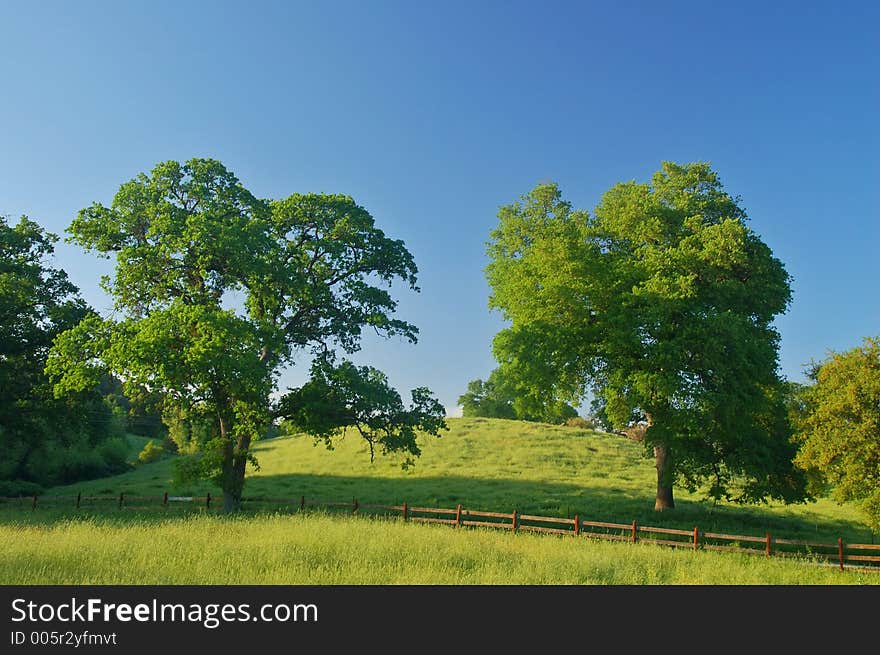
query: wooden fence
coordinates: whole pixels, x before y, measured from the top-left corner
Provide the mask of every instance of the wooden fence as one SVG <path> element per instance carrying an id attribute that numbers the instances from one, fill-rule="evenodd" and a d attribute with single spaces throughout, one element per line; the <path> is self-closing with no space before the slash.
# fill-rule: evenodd
<path id="1" fill-rule="evenodd" d="M 635 543 L 648 543 L 677 548 L 736 552 L 770 556 L 807 558 L 838 567 L 880 572 L 880 544 L 846 543 L 841 537 L 834 543 L 797 540 L 775 537 L 768 532 L 764 536 L 740 535 L 703 531 L 696 526 L 689 530 L 640 525 L 635 520 L 630 523 L 621 523 L 587 520 L 576 514 L 571 518 L 550 517 L 518 513 L 517 509 L 508 513 L 466 509 L 461 506 L 446 508 L 410 506 L 406 501 L 401 505 L 368 504 L 359 502 L 315 500 L 301 496 L 297 498 L 257 497 L 242 500 L 249 505 L 269 505 L 285 509 L 303 511 L 310 507 L 339 508 L 373 515 L 400 516 L 404 521 L 441 524 L 457 527 L 477 527 L 560 535 Z M 66 496 L 0 497 L 0 507 L 15 507 L 34 511 L 39 508 L 67 506 L 82 509 L 114 507 L 119 510 L 147 510 L 200 509 L 204 511 L 217 511 L 217 504 L 212 496 L 173 496 L 166 492 L 161 496 L 114 495 L 102 496 Z"/>

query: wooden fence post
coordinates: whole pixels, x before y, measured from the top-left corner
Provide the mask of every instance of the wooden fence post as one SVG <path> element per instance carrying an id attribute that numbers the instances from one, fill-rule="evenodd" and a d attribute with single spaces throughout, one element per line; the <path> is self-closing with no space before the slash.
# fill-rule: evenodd
<path id="1" fill-rule="evenodd" d="M 78 492 L 76 500 L 76 508 L 78 509 L 80 508 L 81 500 L 81 492 Z"/>
<path id="2" fill-rule="evenodd" d="M 305 508 L 305 499 L 304 494 L 303 496 L 301 496 L 300 509 L 302 512 Z"/>
<path id="3" fill-rule="evenodd" d="M 162 506 L 166 508 L 167 508 L 168 504 L 168 493 L 169 492 L 165 491 L 163 497 Z"/>
<path id="4" fill-rule="evenodd" d="M 35 510 L 35 509 L 37 505 L 37 494 L 35 494 L 33 495 L 32 504 L 32 511 Z"/>
<path id="5" fill-rule="evenodd" d="M 211 498 L 211 494 L 208 492 L 206 496 L 206 509 L 210 510 Z"/>
<path id="6" fill-rule="evenodd" d="M 402 506 L 402 510 L 403 520 L 406 521 L 408 520 L 408 506 L 406 501 L 405 500 Z"/>
<path id="7" fill-rule="evenodd" d="M 577 536 L 579 535 L 580 527 L 580 521 L 579 514 L 575 514 L 574 519 L 574 535 Z"/>
<path id="8" fill-rule="evenodd" d="M 512 514 L 512 529 L 514 532 L 517 531 L 517 523 L 518 513 L 516 509 L 515 509 Z"/>
<path id="9" fill-rule="evenodd" d="M 844 569 L 844 549 L 842 537 L 838 537 L 838 553 L 840 569 L 842 572 Z"/>
<path id="10" fill-rule="evenodd" d="M 456 512 L 456 527 L 461 527 L 462 515 L 462 506 L 460 503 L 457 505 Z"/>
<path id="11" fill-rule="evenodd" d="M 632 523 L 631 534 L 631 539 L 632 543 L 636 543 L 637 541 L 637 523 L 634 519 Z"/>
<path id="12" fill-rule="evenodd" d="M 119 496 L 118 505 L 118 509 L 121 510 L 123 506 L 124 500 L 124 494 L 122 491 Z"/>
<path id="13" fill-rule="evenodd" d="M 698 528 L 696 525 L 693 530 L 693 550 L 698 550 L 698 534 L 699 536 Z"/>
<path id="14" fill-rule="evenodd" d="M 767 531 L 765 541 L 765 555 L 769 558 L 772 554 L 771 545 L 771 535 Z"/>
<path id="15" fill-rule="evenodd" d="M 354 498 L 353 503 L 353 514 L 356 513 L 357 513 L 359 505 L 358 506 L 358 502 L 356 498 Z"/>

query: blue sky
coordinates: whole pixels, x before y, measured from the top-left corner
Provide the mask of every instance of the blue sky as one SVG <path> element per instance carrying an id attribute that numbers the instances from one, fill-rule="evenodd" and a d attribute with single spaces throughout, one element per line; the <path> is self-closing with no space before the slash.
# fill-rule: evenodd
<path id="1" fill-rule="evenodd" d="M 859 344 L 864 336 L 880 334 L 880 128 L 880 49 L 877 45 L 880 5 L 874 2 L 309 2 L 80 2 L 0 2 L 0 212 L 13 218 L 25 213 L 51 231 L 62 234 L 79 209 L 95 201 L 109 203 L 121 183 L 164 160 L 211 156 L 224 162 L 254 194 L 269 198 L 310 191 L 347 193 L 368 209 L 388 235 L 405 240 L 420 269 L 421 294 L 400 292 L 400 314 L 422 330 L 418 345 L 368 338 L 356 361 L 377 365 L 401 390 L 428 385 L 451 411 L 469 380 L 487 376 L 494 366 L 490 339 L 504 324 L 487 309 L 485 244 L 499 208 L 544 180 L 554 180 L 574 205 L 592 210 L 605 190 L 620 180 L 646 181 L 662 160 L 710 161 L 730 193 L 741 196 L 753 226 L 795 277 L 793 306 L 780 320 L 782 374 L 801 381 L 806 362 Z M 96 284 L 108 265 L 72 246 L 60 244 L 56 260 L 99 311 L 111 305 Z M 304 372 L 303 361 L 281 381 L 298 385 Z"/>

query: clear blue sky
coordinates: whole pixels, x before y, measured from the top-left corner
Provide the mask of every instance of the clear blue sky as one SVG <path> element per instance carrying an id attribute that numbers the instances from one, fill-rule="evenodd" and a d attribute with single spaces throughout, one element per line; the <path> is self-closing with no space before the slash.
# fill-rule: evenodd
<path id="1" fill-rule="evenodd" d="M 555 180 L 574 205 L 592 210 L 604 190 L 621 180 L 646 181 L 662 160 L 710 160 L 729 192 L 741 196 L 753 226 L 794 275 L 794 299 L 789 313 L 779 319 L 782 373 L 802 381 L 804 363 L 859 344 L 863 336 L 880 334 L 880 72 L 880 4 L 873 2 L 284 2 L 78 2 L 0 2 L 0 212 L 15 219 L 22 213 L 61 234 L 81 208 L 96 200 L 108 204 L 121 183 L 162 160 L 212 156 L 224 162 L 254 194 L 281 198 L 293 192 L 337 192 L 352 195 L 390 235 L 404 240 L 417 259 L 422 293 L 401 293 L 400 315 L 421 327 L 419 344 L 369 339 L 357 360 L 383 368 L 400 390 L 427 384 L 451 411 L 469 379 L 487 376 L 494 366 L 489 343 L 503 322 L 487 309 L 485 244 L 499 208 L 543 180 Z M 111 305 L 96 284 L 107 265 L 71 246 L 61 245 L 56 260 L 99 311 Z M 289 385 L 302 381 L 302 365 L 282 378 Z"/>

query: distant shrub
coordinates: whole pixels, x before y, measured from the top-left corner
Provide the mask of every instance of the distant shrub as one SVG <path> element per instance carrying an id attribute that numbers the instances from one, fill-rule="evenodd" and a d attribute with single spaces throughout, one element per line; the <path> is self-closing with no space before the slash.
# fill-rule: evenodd
<path id="1" fill-rule="evenodd" d="M 279 436 L 291 436 L 293 437 L 306 436 L 304 432 L 290 420 L 284 419 L 280 421 L 278 426 Z"/>
<path id="2" fill-rule="evenodd" d="M 43 491 L 43 487 L 37 483 L 21 480 L 2 480 L 0 483 L 0 497 L 14 497 L 40 495 Z"/>
<path id="3" fill-rule="evenodd" d="M 157 461 L 164 455 L 166 449 L 162 446 L 157 444 L 151 439 L 144 447 L 138 456 L 138 461 L 145 464 Z"/>
<path id="4" fill-rule="evenodd" d="M 98 445 L 96 449 L 103 461 L 108 475 L 124 472 L 130 468 L 128 459 L 131 447 L 124 437 L 108 439 Z"/>
<path id="5" fill-rule="evenodd" d="M 180 452 L 178 442 L 169 434 L 167 432 L 161 441 L 161 446 L 167 453 L 174 454 L 179 454 Z"/>
<path id="6" fill-rule="evenodd" d="M 45 486 L 70 484 L 78 481 L 94 479 L 125 471 L 128 467 L 124 462 L 128 450 L 123 440 L 111 439 L 94 446 L 81 442 L 65 446 L 54 443 L 47 444 L 43 449 L 34 451 L 28 459 L 26 471 L 31 481 L 38 481 Z"/>
<path id="7" fill-rule="evenodd" d="M 624 434 L 631 440 L 639 442 L 644 442 L 646 432 L 648 427 L 645 423 L 641 422 L 628 427 L 624 430 Z"/>
<path id="8" fill-rule="evenodd" d="M 570 427 L 591 430 L 597 429 L 598 425 L 596 420 L 590 417 L 575 416 L 577 417 L 568 418 L 563 425 Z"/>

